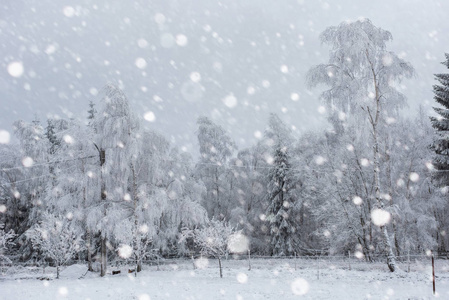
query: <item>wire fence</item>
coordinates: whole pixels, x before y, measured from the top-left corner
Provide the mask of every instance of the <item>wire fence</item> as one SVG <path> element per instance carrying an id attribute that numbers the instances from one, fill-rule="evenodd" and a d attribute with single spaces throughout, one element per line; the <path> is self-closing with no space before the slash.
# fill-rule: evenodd
<path id="1" fill-rule="evenodd" d="M 362 257 L 357 258 L 355 255 L 344 255 L 301 256 L 297 255 L 291 256 L 274 256 L 252 255 L 244 254 L 246 255 L 228 255 L 222 258 L 222 262 L 223 268 L 227 269 L 270 270 L 290 270 L 313 269 L 319 272 L 325 270 L 384 271 L 388 272 L 386 265 L 386 258 L 377 258 L 371 262 L 367 261 Z M 189 257 L 175 258 L 170 258 L 156 257 L 152 259 L 141 260 L 144 269 L 156 271 L 191 270 L 213 268 L 218 268 L 218 262 L 217 258 L 204 256 L 200 254 L 193 254 Z M 5 262 L 0 265 L 0 277 L 6 278 L 13 275 L 21 275 L 21 279 L 32 278 L 43 278 L 48 279 L 48 274 L 55 273 L 55 266 L 46 262 Z M 407 272 L 426 272 L 431 266 L 431 255 L 424 254 L 420 255 L 413 255 L 397 256 L 396 266 L 401 270 Z M 130 272 L 135 269 L 136 263 L 131 259 L 123 259 L 117 258 L 109 262 L 108 268 L 110 275 L 113 271 Z M 436 272 L 449 272 L 449 260 L 444 258 L 437 258 L 435 266 Z M 87 262 L 77 260 L 68 262 L 65 267 L 74 264 L 82 264 L 87 265 Z M 93 262 L 94 271 L 99 272 L 100 265 L 99 262 Z"/>

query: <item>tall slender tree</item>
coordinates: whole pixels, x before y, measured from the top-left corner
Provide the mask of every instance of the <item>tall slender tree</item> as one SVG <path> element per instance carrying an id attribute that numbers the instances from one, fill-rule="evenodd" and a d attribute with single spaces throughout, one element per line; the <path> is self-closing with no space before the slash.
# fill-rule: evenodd
<path id="1" fill-rule="evenodd" d="M 118 216 L 115 210 L 117 201 L 122 200 L 127 192 L 127 185 L 130 172 L 130 167 L 129 162 L 134 150 L 135 144 L 133 132 L 137 127 L 136 118 L 132 115 L 127 98 L 121 90 L 112 84 L 109 84 L 103 88 L 103 97 L 101 98 L 100 109 L 93 122 L 93 126 L 95 133 L 95 145 L 98 151 L 99 158 L 100 172 L 101 199 L 97 208 L 93 213 L 97 221 L 97 227 L 101 235 L 101 276 L 106 275 L 107 261 L 107 239 L 112 235 L 115 220 L 113 216 Z"/>
<path id="2" fill-rule="evenodd" d="M 220 220 L 229 219 L 230 211 L 230 207 L 227 195 L 229 188 L 223 178 L 227 174 L 228 164 L 230 158 L 236 148 L 235 144 L 222 127 L 216 124 L 206 117 L 201 117 L 197 119 L 198 128 L 197 132 L 201 158 L 197 166 L 197 170 L 207 189 L 207 195 L 204 205 L 211 219 L 214 216 Z"/>
<path id="3" fill-rule="evenodd" d="M 327 101 L 330 111 L 337 109 L 346 114 L 363 116 L 371 130 L 371 143 L 373 150 L 373 165 L 374 197 L 378 210 L 385 215 L 385 202 L 382 196 L 380 181 L 380 159 L 381 153 L 379 145 L 379 135 L 389 116 L 394 115 L 405 101 L 405 96 L 395 88 L 395 84 L 401 82 L 403 78 L 412 76 L 413 72 L 412 66 L 392 52 L 386 50 L 386 43 L 392 39 L 391 33 L 375 26 L 367 18 L 353 22 L 343 22 L 339 26 L 327 28 L 321 35 L 321 41 L 331 46 L 329 62 L 313 67 L 308 74 L 308 84 L 312 87 L 322 83 L 328 85 L 330 89 L 322 93 L 322 98 Z M 390 270 L 394 272 L 396 268 L 395 257 L 386 224 L 380 224 L 380 229 L 382 233 L 387 256 L 387 263 Z"/>
<path id="4" fill-rule="evenodd" d="M 267 143 L 271 145 L 271 156 L 267 158 L 272 167 L 268 170 L 268 187 L 267 200 L 268 204 L 267 213 L 267 219 L 269 223 L 271 242 L 271 254 L 280 256 L 285 255 L 289 255 L 295 252 L 297 241 L 297 223 L 295 217 L 294 210 L 297 199 L 295 191 L 296 184 L 291 155 L 293 144 L 293 139 L 289 130 L 276 114 L 270 114 L 269 125 L 265 135 Z"/>

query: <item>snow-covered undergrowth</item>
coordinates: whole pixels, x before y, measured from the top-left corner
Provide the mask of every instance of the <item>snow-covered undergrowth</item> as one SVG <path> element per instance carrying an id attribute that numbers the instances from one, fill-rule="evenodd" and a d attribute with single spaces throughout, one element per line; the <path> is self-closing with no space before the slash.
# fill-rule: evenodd
<path id="1" fill-rule="evenodd" d="M 296 261 L 296 271 L 294 260 L 276 259 L 257 259 L 251 261 L 251 270 L 248 270 L 248 260 L 228 260 L 223 262 L 224 270 L 224 278 L 219 278 L 218 264 L 216 260 L 204 259 L 196 262 L 196 270 L 191 261 L 181 260 L 159 266 L 144 266 L 144 270 L 135 277 L 127 272 L 130 266 L 110 267 L 105 278 L 99 277 L 98 273 L 87 273 L 84 277 L 85 266 L 72 265 L 61 272 L 61 280 L 38 280 L 37 277 L 42 277 L 42 268 L 40 273 L 35 269 L 27 275 L 24 271 L 13 274 L 2 275 L 0 283 L 0 299 L 136 299 L 140 300 L 153 299 L 312 299 L 433 299 L 432 291 L 431 272 L 429 266 L 421 262 L 412 263 L 410 273 L 404 271 L 407 264 L 401 265 L 402 271 L 391 273 L 387 270 L 385 264 L 341 261 L 337 262 L 310 260 L 301 259 Z M 437 260 L 436 298 L 449 300 L 449 261 Z M 54 268 L 46 268 L 45 273 L 47 278 L 54 278 Z M 122 270 L 119 275 L 111 275 L 112 270 Z"/>

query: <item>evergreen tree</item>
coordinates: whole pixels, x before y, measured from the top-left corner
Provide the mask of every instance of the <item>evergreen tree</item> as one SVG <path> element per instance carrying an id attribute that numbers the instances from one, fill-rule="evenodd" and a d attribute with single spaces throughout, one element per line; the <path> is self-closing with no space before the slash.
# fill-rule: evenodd
<path id="1" fill-rule="evenodd" d="M 88 124 L 91 126 L 97 112 L 95 108 L 95 105 L 93 101 L 91 99 L 89 103 L 88 118 Z"/>
<path id="2" fill-rule="evenodd" d="M 432 175 L 434 183 L 439 187 L 449 187 L 449 73 L 443 74 L 436 74 L 435 77 L 441 85 L 434 85 L 433 88 L 435 101 L 444 108 L 434 108 L 435 112 L 440 116 L 437 117 L 431 117 L 431 123 L 436 132 L 431 148 L 435 153 L 432 160 L 433 167 L 434 169 Z M 435 216 L 437 219 L 437 229 L 436 236 L 438 247 L 438 251 L 444 252 L 449 246 L 447 239 L 444 234 L 449 228 L 448 220 L 449 210 L 449 204 L 446 200 L 435 212 Z M 449 53 L 445 53 L 446 61 L 441 63 L 449 69 Z"/>
<path id="3" fill-rule="evenodd" d="M 433 165 L 435 169 L 433 176 L 437 184 L 442 187 L 449 186 L 449 74 L 436 74 L 435 78 L 439 81 L 440 85 L 434 85 L 433 89 L 435 96 L 434 98 L 437 103 L 445 108 L 434 107 L 435 112 L 440 116 L 436 117 L 430 117 L 433 128 L 437 131 L 435 139 L 432 144 L 431 147 L 435 154 L 433 158 Z M 445 53 L 446 61 L 441 63 L 449 69 L 449 53 Z"/>
<path id="4" fill-rule="evenodd" d="M 296 242 L 296 232 L 297 228 L 295 218 L 293 211 L 296 200 L 295 193 L 296 184 L 294 178 L 294 174 L 292 170 L 291 153 L 291 149 L 293 142 L 290 131 L 286 127 L 284 123 L 275 114 L 271 114 L 269 122 L 269 127 L 265 134 L 269 144 L 272 144 L 272 152 L 269 160 L 272 161 L 272 167 L 269 171 L 268 176 L 269 180 L 268 187 L 267 202 L 268 200 L 267 219 L 269 222 L 271 241 L 271 255 L 289 255 L 294 253 Z"/>
<path id="5" fill-rule="evenodd" d="M 47 124 L 46 131 L 45 135 L 49 142 L 50 143 L 49 154 L 52 155 L 55 153 L 56 149 L 60 143 L 61 142 L 57 139 L 55 131 L 55 127 L 52 119 L 47 119 Z"/>

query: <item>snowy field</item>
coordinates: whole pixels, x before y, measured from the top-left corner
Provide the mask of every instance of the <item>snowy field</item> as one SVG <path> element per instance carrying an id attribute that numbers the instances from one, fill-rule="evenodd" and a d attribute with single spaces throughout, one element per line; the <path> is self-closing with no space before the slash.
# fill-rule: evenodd
<path id="1" fill-rule="evenodd" d="M 97 273 L 90 273 L 81 279 L 86 266 L 76 265 L 67 268 L 63 271 L 59 280 L 40 280 L 36 278 L 43 276 L 42 269 L 16 271 L 15 274 L 2 275 L 0 283 L 0 299 L 129 299 L 145 300 L 150 299 L 270 299 L 431 299 L 449 299 L 449 260 L 437 260 L 436 265 L 437 282 L 436 287 L 437 293 L 436 297 L 432 295 L 431 268 L 421 262 L 411 263 L 411 273 L 405 272 L 409 266 L 405 263 L 401 265 L 402 271 L 393 274 L 387 271 L 385 265 L 378 263 L 371 264 L 354 261 L 350 263 L 346 261 L 335 262 L 310 260 L 297 260 L 296 269 L 293 260 L 267 259 L 252 260 L 252 269 L 249 272 L 247 261 L 237 260 L 224 261 L 224 278 L 219 278 L 218 261 L 205 259 L 196 263 L 200 268 L 194 270 L 192 262 L 179 260 L 159 267 L 148 266 L 136 277 L 132 274 L 124 273 L 128 267 L 110 268 L 107 277 L 101 279 Z M 48 267 L 45 272 L 45 277 L 52 277 L 54 270 Z M 123 273 L 111 276 L 110 271 L 120 269 Z"/>

